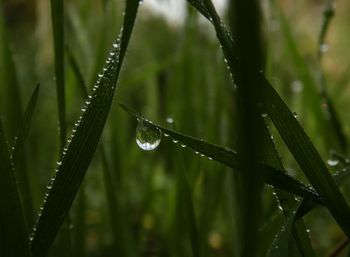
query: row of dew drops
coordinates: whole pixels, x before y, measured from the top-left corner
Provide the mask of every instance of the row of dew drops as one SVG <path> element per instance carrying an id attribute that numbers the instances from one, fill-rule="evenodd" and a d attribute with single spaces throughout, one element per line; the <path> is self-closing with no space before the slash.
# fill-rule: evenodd
<path id="1" fill-rule="evenodd" d="M 42 203 L 39 209 L 39 212 L 37 218 L 37 224 L 33 228 L 32 232 L 29 238 L 30 241 L 32 241 L 36 232 L 38 223 L 42 214 L 42 212 L 47 201 L 49 195 L 49 191 L 51 190 L 56 179 L 56 176 L 59 171 L 62 164 L 62 160 L 67 153 L 70 144 L 75 135 L 76 132 L 82 121 L 83 117 L 92 101 L 96 95 L 95 94 L 97 90 L 100 86 L 101 81 L 110 66 L 114 65 L 115 61 L 119 64 L 119 59 L 113 57 L 118 57 L 117 54 L 120 49 L 120 40 L 123 29 L 121 27 L 121 31 L 117 39 L 113 44 L 113 47 L 109 54 L 102 72 L 98 74 L 98 78 L 92 90 L 92 94 L 88 95 L 87 99 L 83 107 L 81 108 L 82 114 L 75 123 L 72 132 L 71 136 L 67 139 L 67 143 L 63 149 L 61 159 L 57 162 L 57 166 L 53 175 L 49 183 L 46 187 L 47 191 L 46 192 Z"/>

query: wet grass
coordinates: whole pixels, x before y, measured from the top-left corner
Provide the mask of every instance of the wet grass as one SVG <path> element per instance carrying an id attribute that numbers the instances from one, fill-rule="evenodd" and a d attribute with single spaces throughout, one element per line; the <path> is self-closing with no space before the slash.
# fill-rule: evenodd
<path id="1" fill-rule="evenodd" d="M 349 169 L 346 116 L 333 96 L 335 84 L 340 83 L 344 93 L 348 73 L 336 81 L 336 75 L 328 74 L 325 65 L 327 35 L 336 14 L 330 2 L 318 14 L 320 31 L 317 35 L 313 58 L 306 58 L 294 31 L 286 6 L 272 0 L 263 9 L 259 2 L 230 1 L 225 19 L 219 16 L 211 0 L 188 0 L 184 25 L 169 25 L 162 18 L 149 15 L 138 0 L 126 1 L 124 6 L 118 1 L 76 2 L 51 1 L 51 5 L 37 3 L 37 20 L 25 32 L 21 23 L 11 23 L 11 5 L 1 6 L 0 35 L 1 55 L 0 166 L 1 170 L 0 195 L 0 256 L 126 256 L 192 256 L 196 257 L 229 256 L 243 257 L 250 256 L 345 256 L 350 230 L 350 210 L 347 203 Z M 26 45 L 17 39 L 19 35 L 37 43 Z M 264 29 L 271 23 L 279 26 L 278 33 Z M 274 48 L 273 41 L 282 37 L 284 41 Z M 274 20 L 265 17 L 268 11 Z M 34 63 L 37 68 L 27 68 Z"/>

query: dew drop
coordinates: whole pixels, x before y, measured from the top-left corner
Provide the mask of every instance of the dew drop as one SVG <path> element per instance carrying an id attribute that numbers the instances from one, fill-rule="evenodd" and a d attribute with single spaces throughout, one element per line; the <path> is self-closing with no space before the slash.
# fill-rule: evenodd
<path id="1" fill-rule="evenodd" d="M 338 165 L 339 164 L 339 160 L 337 159 L 329 159 L 328 158 L 327 163 L 330 167 L 334 167 Z"/>
<path id="2" fill-rule="evenodd" d="M 139 147 L 144 150 L 148 151 L 153 150 L 157 148 L 161 141 L 161 131 L 158 129 L 150 125 L 146 122 L 143 120 L 139 120 L 138 125 L 136 129 L 136 142 Z"/>
<path id="3" fill-rule="evenodd" d="M 170 124 L 174 123 L 174 119 L 170 117 L 167 117 L 166 120 L 166 122 Z"/>
<path id="4" fill-rule="evenodd" d="M 181 147 L 184 148 L 187 146 L 185 144 L 181 144 Z"/>
<path id="5" fill-rule="evenodd" d="M 113 46 L 114 48 L 118 48 L 118 44 L 116 43 L 114 43 Z"/>
<path id="6" fill-rule="evenodd" d="M 325 43 L 324 43 L 320 45 L 320 51 L 323 53 L 327 52 L 329 49 L 329 45 Z"/>
<path id="7" fill-rule="evenodd" d="M 303 89 L 303 83 L 299 80 L 294 80 L 291 84 L 291 88 L 294 93 L 298 93 L 302 91 Z"/>

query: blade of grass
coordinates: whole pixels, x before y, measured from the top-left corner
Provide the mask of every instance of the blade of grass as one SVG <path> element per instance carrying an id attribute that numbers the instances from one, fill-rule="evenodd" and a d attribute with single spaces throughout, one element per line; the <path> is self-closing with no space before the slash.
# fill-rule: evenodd
<path id="1" fill-rule="evenodd" d="M 287 255 L 285 254 L 289 252 L 288 245 L 289 247 L 290 238 L 293 226 L 295 220 L 295 216 L 297 211 L 300 206 L 301 203 L 297 204 L 297 206 L 292 208 L 292 210 L 289 215 L 286 219 L 285 223 L 275 238 L 269 250 L 268 249 L 267 257 L 284 257 Z"/>
<path id="2" fill-rule="evenodd" d="M 66 141 L 66 117 L 65 94 L 65 78 L 64 51 L 64 0 L 51 0 L 51 11 L 53 34 L 54 45 L 55 63 L 55 77 L 57 97 L 58 107 L 59 129 L 60 149 L 63 149 Z"/>
<path id="3" fill-rule="evenodd" d="M 2 112 L 5 116 L 4 125 L 7 131 L 7 134 L 10 140 L 14 138 L 16 130 L 21 122 L 22 112 L 22 105 L 20 93 L 19 84 L 18 78 L 10 43 L 9 35 L 6 28 L 2 6 L 2 0 L 0 3 L 0 31 L 1 45 L 0 53 L 2 65 L 0 73 L 0 81 L 3 86 L 2 97 L 1 101 L 3 110 Z"/>
<path id="4" fill-rule="evenodd" d="M 1 121 L 0 122 L 0 173 L 1 177 L 0 182 L 0 227 L 1 231 L 0 252 L 1 256 L 14 256 L 18 257 L 22 256 L 27 257 L 31 256 L 30 252 L 28 235 L 18 192 L 15 179 L 14 169 L 10 157 Z"/>
<path id="5" fill-rule="evenodd" d="M 15 166 L 17 165 L 18 161 L 18 159 L 21 153 L 30 128 L 33 115 L 34 112 L 36 107 L 40 85 L 38 84 L 34 90 L 26 108 L 23 119 L 21 125 L 17 131 L 17 133 L 13 144 L 12 149 L 11 155 Z"/>
<path id="6" fill-rule="evenodd" d="M 32 226 L 34 221 L 34 208 L 32 194 L 30 186 L 29 174 L 26 168 L 23 164 L 23 157 L 22 153 L 25 141 L 27 137 L 31 124 L 32 119 L 36 106 L 38 97 L 39 89 L 39 85 L 37 85 L 33 92 L 31 97 L 26 108 L 24 116 L 22 121 L 18 129 L 11 148 L 11 155 L 14 166 L 19 184 L 23 206 L 26 215 L 25 215 L 28 226 Z"/>
<path id="7" fill-rule="evenodd" d="M 238 153 L 230 149 L 221 147 L 213 144 L 210 144 L 200 139 L 185 135 L 163 127 L 152 122 L 148 121 L 150 126 L 156 127 L 162 131 L 164 135 L 169 135 L 173 140 L 177 140 L 182 144 L 188 146 L 196 152 L 200 153 L 204 156 L 208 157 L 236 170 L 239 168 L 238 162 L 239 158 L 243 158 Z M 268 169 L 261 169 L 266 170 L 263 176 L 265 182 L 279 188 L 307 198 L 311 198 L 318 202 L 322 203 L 322 201 L 313 190 L 307 187 L 300 182 L 289 176 L 277 168 L 271 165 L 271 163 L 261 163 Z M 146 119 L 130 108 L 122 104 L 119 105 L 130 114 L 139 119 Z"/>
<path id="8" fill-rule="evenodd" d="M 259 79 L 259 83 L 263 90 L 261 90 L 261 101 L 264 108 L 269 115 L 274 124 L 297 162 L 310 182 L 323 199 L 330 212 L 345 233 L 350 237 L 350 209 L 344 198 L 316 149 L 288 107 L 267 80 L 257 71 L 252 69 L 252 73 L 258 74 Z M 228 61 L 230 71 L 234 73 L 235 69 L 239 62 L 234 52 L 233 42 L 230 37 L 227 31 L 223 25 L 213 6 L 208 4 L 208 8 L 212 18 L 211 20 L 214 26 L 223 49 L 223 53 Z"/>
<path id="9" fill-rule="evenodd" d="M 103 128 L 105 124 L 112 101 L 122 63 L 129 41 L 137 13 L 139 2 L 138 0 L 126 1 L 124 21 L 124 25 L 118 40 L 113 44 L 113 48 L 103 70 L 100 74 L 92 93 L 86 101 L 86 105 L 83 107 L 81 116 L 78 120 L 74 129 L 72 137 L 68 140 L 68 144 L 62 153 L 62 158 L 58 165 L 57 169 L 51 182 L 48 186 L 42 206 L 42 210 L 39 217 L 35 230 L 31 246 L 33 255 L 40 257 L 45 256 L 50 248 L 67 214 L 77 192 L 98 144 Z"/>
<path id="10" fill-rule="evenodd" d="M 108 163 L 105 145 L 102 139 L 99 146 L 99 150 L 102 164 L 103 174 L 106 196 L 110 218 L 111 228 L 113 235 L 115 250 L 117 252 L 124 256 L 130 256 L 131 246 L 130 240 L 131 239 L 126 229 L 125 224 L 120 221 L 124 220 L 119 207 L 120 203 L 117 196 L 116 188 L 109 163 Z M 79 87 L 81 93 L 84 99 L 88 98 L 88 93 L 85 81 L 83 77 L 77 61 L 72 52 L 71 52 L 68 47 L 66 49 L 68 54 L 69 62 L 72 68 Z M 124 238 L 128 238 L 127 240 Z"/>
<path id="11" fill-rule="evenodd" d="M 185 173 L 186 167 L 185 167 L 183 155 L 178 152 L 176 153 L 177 157 L 176 159 L 178 166 L 177 164 L 176 177 L 177 183 L 178 199 L 180 202 L 181 213 L 183 214 L 186 225 L 189 231 L 192 253 L 193 257 L 200 257 L 199 237 L 196 219 L 194 207 L 193 203 L 193 199 L 189 183 Z"/>
<path id="12" fill-rule="evenodd" d="M 320 89 L 324 104 L 323 107 L 328 111 L 327 115 L 328 115 L 329 122 L 333 130 L 335 137 L 340 149 L 343 153 L 347 153 L 348 144 L 346 136 L 343 130 L 343 125 L 340 120 L 338 113 L 328 92 L 327 88 L 325 75 L 322 66 L 322 58 L 324 50 L 323 49 L 326 44 L 325 41 L 325 37 L 329 27 L 331 21 L 334 16 L 334 3 L 331 1 L 327 3 L 327 4 L 323 14 L 323 19 L 320 33 L 318 43 L 319 74 L 320 84 Z"/>

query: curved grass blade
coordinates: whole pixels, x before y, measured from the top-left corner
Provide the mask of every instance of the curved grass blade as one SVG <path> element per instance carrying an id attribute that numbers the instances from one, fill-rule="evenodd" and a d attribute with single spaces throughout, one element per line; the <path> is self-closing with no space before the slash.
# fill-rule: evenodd
<path id="1" fill-rule="evenodd" d="M 26 108 L 22 123 L 19 129 L 15 138 L 15 140 L 12 147 L 12 151 L 11 155 L 15 166 L 16 166 L 19 157 L 22 150 L 29 131 L 33 115 L 34 112 L 36 107 L 40 85 L 38 84 L 34 90 Z"/>
<path id="2" fill-rule="evenodd" d="M 243 158 L 237 153 L 230 149 L 207 143 L 201 139 L 199 139 L 168 129 L 149 121 L 132 109 L 122 104 L 120 104 L 122 108 L 126 110 L 130 114 L 139 119 L 143 119 L 150 123 L 147 125 L 153 126 L 161 130 L 164 135 L 169 135 L 173 139 L 178 141 L 182 144 L 187 146 L 206 157 L 210 158 L 236 170 L 238 169 L 239 158 Z M 313 190 L 307 187 L 300 182 L 289 176 L 277 168 L 268 163 L 261 163 L 267 168 L 261 170 L 266 170 L 263 176 L 265 182 L 276 187 L 303 197 L 310 198 L 319 203 L 322 204 L 322 200 L 318 196 Z"/>
<path id="3" fill-rule="evenodd" d="M 41 208 L 42 210 L 39 215 L 39 219 L 35 227 L 31 245 L 33 255 L 37 257 L 42 257 L 46 255 L 52 244 L 67 214 L 77 192 L 98 144 L 112 101 L 122 63 L 129 41 L 135 20 L 139 4 L 139 0 L 126 1 L 126 6 L 124 20 L 124 25 L 118 40 L 113 44 L 113 48 L 103 70 L 100 74 L 92 93 L 88 98 L 85 105 L 82 110 L 82 115 L 78 120 L 74 129 L 72 137 L 68 139 L 68 145 L 64 148 L 61 161 L 58 162 L 58 166 L 54 176 L 47 188 L 47 192 Z"/>
<path id="4" fill-rule="evenodd" d="M 259 78 L 259 85 L 264 88 L 261 91 L 261 103 L 268 114 L 297 162 L 310 182 L 323 199 L 328 209 L 345 233 L 350 237 L 350 209 L 343 196 L 336 184 L 319 154 L 314 146 L 288 107 L 263 75 L 258 71 L 252 70 Z M 224 55 L 227 59 L 230 70 L 234 75 L 235 67 L 240 63 L 234 52 L 233 41 L 229 40 L 230 36 L 228 32 L 223 25 L 210 0 L 204 0 L 210 14 L 212 22 L 215 28 L 219 40 L 222 46 Z"/>
<path id="5" fill-rule="evenodd" d="M 0 256 L 11 256 L 18 257 L 22 256 L 27 257 L 31 256 L 30 252 L 29 241 L 25 222 L 16 184 L 13 164 L 11 161 L 1 121 L 0 122 L 0 198 L 0 228 L 1 234 L 0 239 Z"/>

